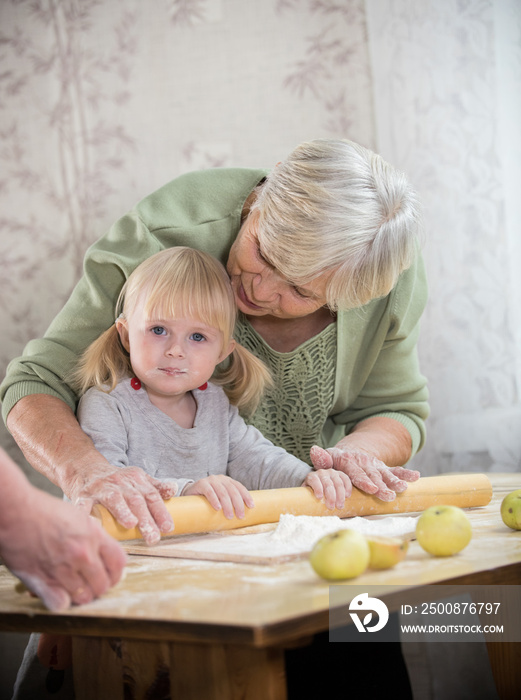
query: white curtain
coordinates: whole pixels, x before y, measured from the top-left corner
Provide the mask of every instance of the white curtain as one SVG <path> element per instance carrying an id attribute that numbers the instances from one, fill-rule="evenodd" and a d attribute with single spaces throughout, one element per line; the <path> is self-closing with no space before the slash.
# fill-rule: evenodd
<path id="1" fill-rule="evenodd" d="M 426 446 L 413 462 L 425 475 L 450 470 L 519 470 L 521 459 L 521 285 L 520 186 L 521 4 L 513 0 L 229 0 L 1 0 L 0 17 L 0 373 L 30 338 L 42 334 L 79 276 L 84 249 L 142 197 L 184 171 L 213 166 L 272 166 L 302 140 L 320 137 L 348 137 L 378 151 L 408 174 L 424 200 L 430 299 L 423 321 L 420 351 L 423 371 L 429 379 L 432 409 Z M 0 441 L 20 462 L 20 455 L 2 425 Z"/>
<path id="2" fill-rule="evenodd" d="M 406 171 L 419 191 L 424 204 L 426 236 L 425 253 L 431 295 L 423 321 L 420 349 L 423 371 L 429 377 L 432 414 L 428 424 L 428 443 L 414 462 L 426 475 L 443 471 L 519 471 L 521 467 L 521 217 L 521 3 L 517 0 L 483 0 L 465 3 L 455 0 L 367 0 L 367 21 L 373 80 L 377 148 L 387 159 Z"/>

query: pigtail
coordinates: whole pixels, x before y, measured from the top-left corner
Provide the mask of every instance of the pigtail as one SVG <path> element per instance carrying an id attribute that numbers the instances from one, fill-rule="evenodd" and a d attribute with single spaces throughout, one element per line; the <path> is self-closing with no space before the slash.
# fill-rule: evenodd
<path id="1" fill-rule="evenodd" d="M 132 373 L 129 356 L 122 344 L 115 324 L 114 324 L 88 347 L 81 357 L 79 364 L 73 375 L 71 382 L 80 395 L 86 392 L 89 388 L 94 386 L 108 392 L 112 391 L 121 378 Z"/>
<path id="2" fill-rule="evenodd" d="M 244 347 L 237 343 L 234 350 L 230 356 L 225 369 L 218 368 L 216 373 L 212 378 L 213 382 L 222 386 L 231 403 L 236 406 L 244 413 L 248 415 L 253 414 L 265 390 L 272 385 L 271 373 L 265 364 Z"/>

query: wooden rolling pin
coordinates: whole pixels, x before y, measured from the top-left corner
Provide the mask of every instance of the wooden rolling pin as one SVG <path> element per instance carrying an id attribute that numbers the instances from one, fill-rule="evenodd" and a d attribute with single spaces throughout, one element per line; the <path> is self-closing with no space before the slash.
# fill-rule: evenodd
<path id="1" fill-rule="evenodd" d="M 215 511 L 204 496 L 186 496 L 170 498 L 165 504 L 175 524 L 172 535 L 191 534 L 232 529 L 266 523 L 277 522 L 282 514 L 323 516 L 334 515 L 343 518 L 355 516 L 419 512 L 433 505 L 455 505 L 463 508 L 488 505 L 492 496 L 492 486 L 486 474 L 464 474 L 424 477 L 410 484 L 404 493 L 398 494 L 392 502 L 384 502 L 355 488 L 342 509 L 328 510 L 324 503 L 316 498 L 309 487 L 299 487 L 251 491 L 256 507 L 247 509 L 244 519 L 226 519 L 221 511 Z M 94 507 L 92 514 L 100 519 L 105 530 L 118 540 L 141 539 L 141 534 L 137 528 L 126 529 L 119 524 L 105 507 L 99 505 Z"/>

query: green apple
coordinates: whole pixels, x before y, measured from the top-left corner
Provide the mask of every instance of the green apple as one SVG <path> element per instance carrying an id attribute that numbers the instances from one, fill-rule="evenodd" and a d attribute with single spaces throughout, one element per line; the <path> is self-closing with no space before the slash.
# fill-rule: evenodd
<path id="1" fill-rule="evenodd" d="M 370 556 L 369 546 L 365 536 L 353 530 L 343 529 L 324 536 L 316 542 L 310 554 L 310 563 L 317 574 L 326 580 L 340 580 L 353 578 L 364 572 L 368 567 Z"/>
<path id="2" fill-rule="evenodd" d="M 518 489 L 505 496 L 501 504 L 501 516 L 504 523 L 509 527 L 515 530 L 521 530 L 521 489 Z"/>
<path id="3" fill-rule="evenodd" d="M 464 549 L 470 541 L 472 536 L 471 524 L 466 514 L 461 508 L 451 505 L 440 505 L 428 508 L 424 511 L 418 520 L 416 527 L 416 538 L 423 549 L 434 556 L 450 556 Z"/>
<path id="4" fill-rule="evenodd" d="M 369 567 L 373 569 L 386 569 L 391 568 L 404 559 L 408 550 L 409 542 L 401 538 L 394 537 L 374 536 L 368 536 L 367 538 L 370 550 L 370 558 Z"/>

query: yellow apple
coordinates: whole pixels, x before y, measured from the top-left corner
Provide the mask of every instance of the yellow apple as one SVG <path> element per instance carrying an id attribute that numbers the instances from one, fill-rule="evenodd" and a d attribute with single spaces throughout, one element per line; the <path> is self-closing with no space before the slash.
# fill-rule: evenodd
<path id="1" fill-rule="evenodd" d="M 310 554 L 310 563 L 317 574 L 326 580 L 338 580 L 354 578 L 364 572 L 368 567 L 370 555 L 369 546 L 364 536 L 353 530 L 343 529 L 324 536 L 316 542 Z"/>
<path id="2" fill-rule="evenodd" d="M 393 567 L 405 558 L 409 544 L 408 540 L 404 540 L 396 537 L 368 536 L 367 538 L 370 550 L 370 558 L 369 567 L 373 569 L 387 569 Z"/>
<path id="3" fill-rule="evenodd" d="M 521 489 L 518 489 L 505 496 L 501 504 L 501 516 L 504 523 L 509 527 L 515 530 L 521 530 Z"/>
<path id="4" fill-rule="evenodd" d="M 418 520 L 416 527 L 416 537 L 422 548 L 434 556 L 450 556 L 464 549 L 470 541 L 472 536 L 471 524 L 466 514 L 461 508 L 450 505 L 440 505 L 428 508 L 424 511 Z"/>

